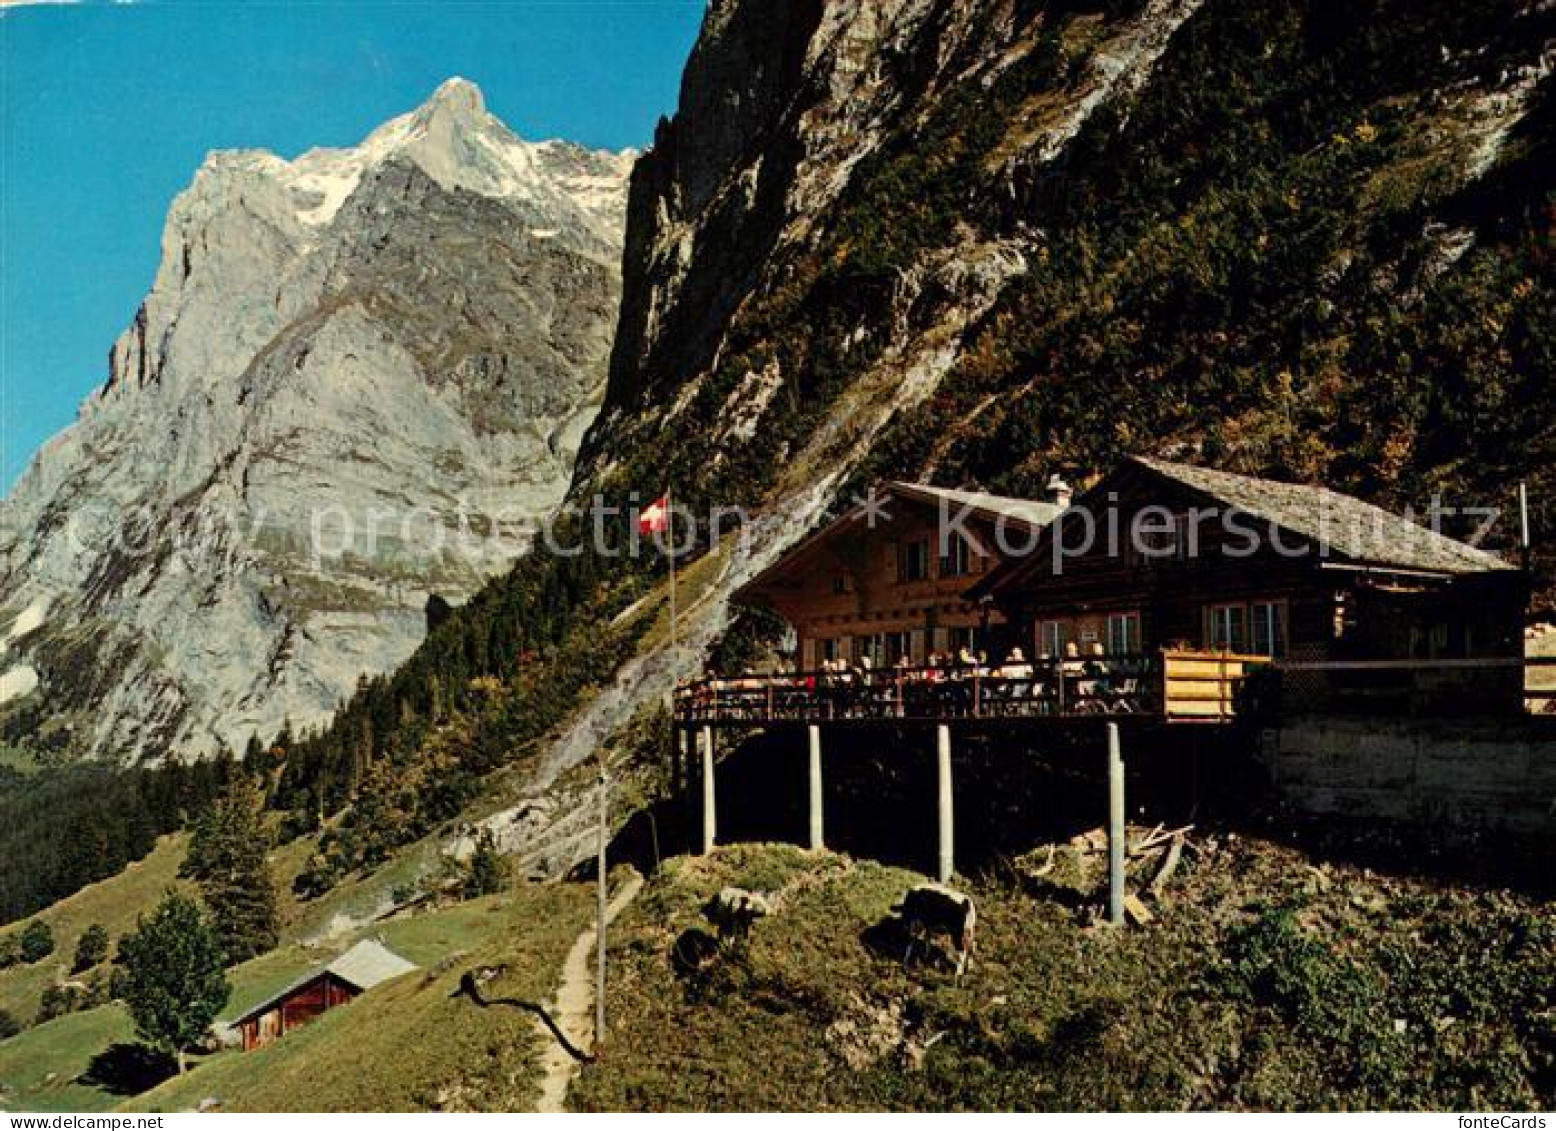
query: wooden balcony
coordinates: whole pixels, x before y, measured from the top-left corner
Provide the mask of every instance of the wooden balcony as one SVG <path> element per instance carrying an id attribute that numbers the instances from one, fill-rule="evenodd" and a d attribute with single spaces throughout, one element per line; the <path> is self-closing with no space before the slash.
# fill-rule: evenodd
<path id="1" fill-rule="evenodd" d="M 1223 723 L 1235 718 L 1240 686 L 1250 671 L 1269 662 L 1266 657 L 1169 649 L 1148 654 L 1043 660 L 1013 669 L 966 667 L 917 667 L 846 673 L 810 672 L 702 680 L 678 687 L 674 702 L 676 721 L 685 726 L 757 726 L 787 723 L 885 722 L 936 723 L 959 719 L 1038 721 L 1108 718 L 1146 722 Z"/>

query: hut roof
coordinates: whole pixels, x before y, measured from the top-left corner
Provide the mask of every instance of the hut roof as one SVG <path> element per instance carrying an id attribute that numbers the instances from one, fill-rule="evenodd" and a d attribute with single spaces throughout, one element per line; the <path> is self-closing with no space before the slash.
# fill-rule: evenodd
<path id="1" fill-rule="evenodd" d="M 359 942 L 328 964 L 315 969 L 253 1007 L 231 1022 L 231 1026 L 236 1026 L 266 1012 L 304 987 L 324 976 L 334 976 L 359 991 L 365 991 L 383 982 L 418 969 L 416 965 L 399 956 L 376 940 L 367 939 Z"/>
<path id="2" fill-rule="evenodd" d="M 838 518 L 802 539 L 733 595 L 738 600 L 748 599 L 779 578 L 804 569 L 803 561 L 811 551 L 841 534 L 862 527 L 874 529 L 877 520 L 890 522 L 890 514 L 879 509 L 882 500 L 897 497 L 936 508 L 943 502 L 954 508 L 967 507 L 977 516 L 991 522 L 1013 522 L 1034 530 L 1045 527 L 1065 509 L 1057 504 L 966 490 L 945 488 L 889 480 L 877 487 L 875 501 L 862 501 Z"/>
<path id="3" fill-rule="evenodd" d="M 1407 518 L 1320 485 L 1295 484 L 1137 456 L 1131 461 L 1157 474 L 1312 541 L 1357 562 L 1452 574 L 1516 568 L 1498 557 L 1424 527 Z"/>

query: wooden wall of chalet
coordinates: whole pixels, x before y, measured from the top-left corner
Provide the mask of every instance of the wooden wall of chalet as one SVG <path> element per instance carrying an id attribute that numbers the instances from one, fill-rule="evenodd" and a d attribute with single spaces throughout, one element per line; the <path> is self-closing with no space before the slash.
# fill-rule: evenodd
<path id="1" fill-rule="evenodd" d="M 802 666 L 813 667 L 822 659 L 819 642 L 830 638 L 845 641 L 886 633 L 911 633 L 911 655 L 922 660 L 929 651 L 950 647 L 949 631 L 979 629 L 987 615 L 997 624 L 1004 618 L 963 599 L 966 591 L 998 563 L 996 556 L 969 551 L 966 573 L 943 577 L 940 555 L 939 513 L 935 506 L 901 498 L 891 500 L 891 521 L 872 530 L 861 524 L 813 544 L 786 566 L 784 572 L 760 592 L 797 630 Z M 928 577 L 911 581 L 901 576 L 902 547 L 915 541 L 926 544 Z M 986 548 L 994 550 L 992 522 L 969 520 L 963 525 L 976 532 Z M 845 642 L 841 654 L 854 659 Z"/>
<path id="2" fill-rule="evenodd" d="M 1120 490 L 1114 512 L 1097 514 L 1090 550 L 1062 557 L 1056 569 L 1051 544 L 1043 542 L 1036 574 L 998 601 L 1031 641 L 1043 619 L 1077 619 L 1099 633 L 1107 613 L 1139 611 L 1142 649 L 1207 646 L 1206 609 L 1211 605 L 1283 602 L 1288 654 L 1318 658 L 1327 654 L 1336 632 L 1336 594 L 1345 586 L 1344 578 L 1319 574 L 1316 552 L 1288 533 L 1279 545 L 1303 552 L 1301 557 L 1287 556 L 1271 546 L 1267 528 L 1242 515 L 1238 532 L 1227 532 L 1219 517 L 1202 519 L 1182 550 L 1166 555 L 1167 547 L 1183 540 L 1177 531 L 1165 531 L 1161 513 L 1149 516 L 1164 556 L 1154 557 L 1141 551 L 1130 534 L 1138 514 L 1148 506 L 1184 515 L 1205 503 L 1184 490 L 1132 481 Z M 1073 514 L 1060 521 L 1061 546 L 1085 546 L 1083 519 Z M 1249 555 L 1247 529 L 1257 531 L 1259 548 Z M 1241 650 L 1251 650 L 1246 639 Z"/>
<path id="3" fill-rule="evenodd" d="M 324 1012 L 353 1000 L 360 991 L 332 974 L 324 973 L 297 988 L 269 1009 L 245 1021 L 242 1026 L 243 1049 L 248 1051 L 261 1047 L 312 1020 Z"/>
<path id="4" fill-rule="evenodd" d="M 1235 531 L 1228 531 L 1220 513 L 1200 520 L 1183 552 L 1155 557 L 1140 551 L 1129 534 L 1138 513 L 1151 506 L 1182 516 L 1207 507 L 1205 500 L 1182 486 L 1143 477 L 1122 481 L 1112 512 L 1095 515 L 1096 535 L 1089 551 L 1062 558 L 1058 569 L 1049 536 L 1075 547 L 1084 545 L 1082 518 L 1074 514 L 1060 520 L 1035 551 L 1036 572 L 997 597 L 1011 624 L 1004 643 L 1041 643 L 1040 626 L 1044 620 L 1071 620 L 1101 640 L 1107 614 L 1138 610 L 1142 650 L 1213 647 L 1207 611 L 1214 606 L 1275 603 L 1284 609 L 1284 656 L 1294 659 L 1485 657 L 1519 655 L 1526 591 L 1520 574 L 1499 570 L 1450 579 L 1334 568 L 1313 544 L 1240 513 Z M 1245 613 L 1245 635 L 1233 650 L 1258 652 Z M 1181 538 L 1162 529 L 1163 549 Z M 1163 515 L 1153 512 L 1151 526 L 1161 529 Z M 1249 531 L 1258 535 L 1251 554 Z"/>

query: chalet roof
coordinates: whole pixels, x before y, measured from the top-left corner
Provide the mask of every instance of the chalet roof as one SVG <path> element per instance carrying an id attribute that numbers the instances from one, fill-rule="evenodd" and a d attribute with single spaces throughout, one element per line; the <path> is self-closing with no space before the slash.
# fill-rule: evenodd
<path id="1" fill-rule="evenodd" d="M 997 495 L 984 492 L 944 488 L 898 482 L 888 483 L 888 489 L 909 496 L 929 500 L 943 500 L 955 506 L 968 506 L 993 518 L 1015 519 L 1033 527 L 1046 526 L 1065 509 L 1054 503 Z"/>
<path id="2" fill-rule="evenodd" d="M 938 507 L 942 500 L 954 508 L 969 507 L 979 516 L 991 521 L 1015 522 L 1036 529 L 1048 525 L 1064 509 L 1055 504 L 973 491 L 935 487 L 898 481 L 889 481 L 880 485 L 876 495 L 897 496 Z M 739 601 L 760 590 L 774 579 L 787 573 L 802 555 L 840 533 L 866 522 L 873 528 L 881 512 L 873 508 L 870 502 L 862 502 L 841 516 L 799 541 L 770 566 L 737 590 L 733 597 Z"/>
<path id="3" fill-rule="evenodd" d="M 315 969 L 253 1007 L 230 1023 L 235 1026 L 266 1012 L 307 985 L 326 975 L 332 975 L 360 991 L 366 991 L 383 982 L 418 969 L 416 965 L 399 956 L 376 940 L 367 939 L 359 942 L 328 964 Z"/>
<path id="4" fill-rule="evenodd" d="M 367 939 L 359 942 L 327 966 L 324 970 L 364 991 L 390 979 L 417 969 L 416 965 L 394 953 L 378 941 Z"/>
<path id="5" fill-rule="evenodd" d="M 1514 569 L 1512 565 L 1493 555 L 1430 530 L 1405 517 L 1322 486 L 1288 483 L 1144 457 L 1134 457 L 1130 462 L 1305 538 L 1357 563 L 1452 574 Z"/>

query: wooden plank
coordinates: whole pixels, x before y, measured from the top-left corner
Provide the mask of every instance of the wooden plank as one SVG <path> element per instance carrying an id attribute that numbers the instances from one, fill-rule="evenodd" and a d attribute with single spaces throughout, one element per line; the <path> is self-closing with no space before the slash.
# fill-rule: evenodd
<path id="1" fill-rule="evenodd" d="M 1186 684 L 1178 681 L 1168 683 L 1167 696 L 1169 702 L 1191 702 L 1230 701 L 1232 697 L 1231 688 L 1212 682 Z"/>
<path id="2" fill-rule="evenodd" d="M 1230 704 L 1224 700 L 1210 701 L 1174 701 L 1170 700 L 1166 712 L 1169 718 L 1215 718 L 1231 713 Z"/>
<path id="3" fill-rule="evenodd" d="M 1184 678 L 1218 678 L 1223 675 L 1232 676 L 1241 676 L 1247 667 L 1243 661 L 1229 660 L 1224 662 L 1215 660 L 1187 660 L 1171 659 L 1166 662 L 1164 669 L 1169 679 Z"/>

